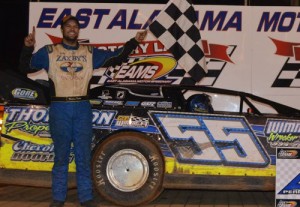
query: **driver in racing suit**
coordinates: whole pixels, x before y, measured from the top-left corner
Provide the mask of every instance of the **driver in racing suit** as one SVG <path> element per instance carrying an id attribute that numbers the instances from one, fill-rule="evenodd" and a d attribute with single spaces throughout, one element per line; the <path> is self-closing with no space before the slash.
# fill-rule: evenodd
<path id="1" fill-rule="evenodd" d="M 113 52 L 101 50 L 91 46 L 78 44 L 78 37 L 80 29 L 80 23 L 76 17 L 70 15 L 64 17 L 61 23 L 61 29 L 63 37 L 61 44 L 46 45 L 33 54 L 35 41 L 35 29 L 24 39 L 24 46 L 21 55 L 19 69 L 23 72 L 27 73 L 42 69 L 46 70 L 48 74 L 50 85 L 51 101 L 49 115 L 49 121 L 51 136 L 53 140 L 55 157 L 52 172 L 52 194 L 53 200 L 49 207 L 63 206 L 66 199 L 67 191 L 67 182 L 69 159 L 71 144 L 73 142 L 75 155 L 76 171 L 76 178 L 78 190 L 78 195 L 81 206 L 96 206 L 93 200 L 92 184 L 90 163 L 91 159 L 92 127 L 92 115 L 91 106 L 88 100 L 88 94 L 89 82 L 92 76 L 93 69 L 105 66 L 105 67 L 118 65 L 125 61 L 130 54 L 146 36 L 147 31 L 137 32 L 136 36 L 126 43 L 124 47 Z"/>

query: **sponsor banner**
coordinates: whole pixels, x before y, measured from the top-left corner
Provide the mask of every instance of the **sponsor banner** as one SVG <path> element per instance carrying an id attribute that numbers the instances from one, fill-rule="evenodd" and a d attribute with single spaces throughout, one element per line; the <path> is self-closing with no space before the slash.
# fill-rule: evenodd
<path id="1" fill-rule="evenodd" d="M 299 69 L 300 61 L 299 48 L 300 42 L 298 37 L 299 29 L 298 7 L 261 7 L 194 5 L 198 16 L 200 32 L 207 62 L 208 74 L 198 83 L 202 85 L 243 91 L 255 94 L 300 109 L 299 101 L 300 95 L 300 74 Z M 136 32 L 147 28 L 149 24 L 166 5 L 158 4 L 78 3 L 50 3 L 30 2 L 30 11 L 29 32 L 35 25 L 37 38 L 36 50 L 46 44 L 61 42 L 60 21 L 64 15 L 71 14 L 78 17 L 82 27 L 80 34 L 80 40 L 82 44 L 90 44 L 106 50 L 114 50 L 122 46 L 126 41 L 135 36 Z M 184 73 L 174 58 L 152 34 L 148 34 L 147 38 L 136 50 L 125 64 L 114 68 L 102 68 L 95 71 L 92 81 L 93 87 L 98 84 L 120 83 L 165 84 L 180 84 Z M 39 72 L 29 76 L 33 79 L 44 77 L 46 80 L 45 74 Z"/>
<path id="2" fill-rule="evenodd" d="M 295 206 L 295 207 L 300 205 L 300 167 L 299 163 L 300 159 L 300 148 L 295 148 L 279 147 L 277 148 L 276 165 L 276 207 L 289 206 Z"/>

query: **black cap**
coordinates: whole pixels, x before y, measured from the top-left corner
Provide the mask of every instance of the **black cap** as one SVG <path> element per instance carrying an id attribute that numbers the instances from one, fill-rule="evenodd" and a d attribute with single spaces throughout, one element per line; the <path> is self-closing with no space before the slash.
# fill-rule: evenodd
<path id="1" fill-rule="evenodd" d="M 66 23 L 70 20 L 74 20 L 77 24 L 80 28 L 80 26 L 79 21 L 76 17 L 71 15 L 66 15 L 68 16 L 64 16 L 61 22 L 61 27 L 63 27 L 65 23 Z"/>

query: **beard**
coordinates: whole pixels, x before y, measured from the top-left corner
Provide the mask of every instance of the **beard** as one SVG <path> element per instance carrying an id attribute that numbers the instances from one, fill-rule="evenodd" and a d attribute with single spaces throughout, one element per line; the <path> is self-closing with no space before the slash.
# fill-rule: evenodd
<path id="1" fill-rule="evenodd" d="M 66 35 L 63 35 L 63 39 L 70 43 L 76 43 L 78 39 L 78 35 L 70 37 Z"/>

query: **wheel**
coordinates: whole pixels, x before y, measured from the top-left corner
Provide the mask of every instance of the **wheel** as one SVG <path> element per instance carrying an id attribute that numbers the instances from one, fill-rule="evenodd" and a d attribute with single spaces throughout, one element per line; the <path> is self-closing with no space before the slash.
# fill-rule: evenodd
<path id="1" fill-rule="evenodd" d="M 92 175 L 96 190 L 103 198 L 118 205 L 127 206 L 135 206 L 148 203 L 155 199 L 163 190 L 164 162 L 160 150 L 148 136 L 135 132 L 122 132 L 110 136 L 96 148 L 92 160 Z"/>

